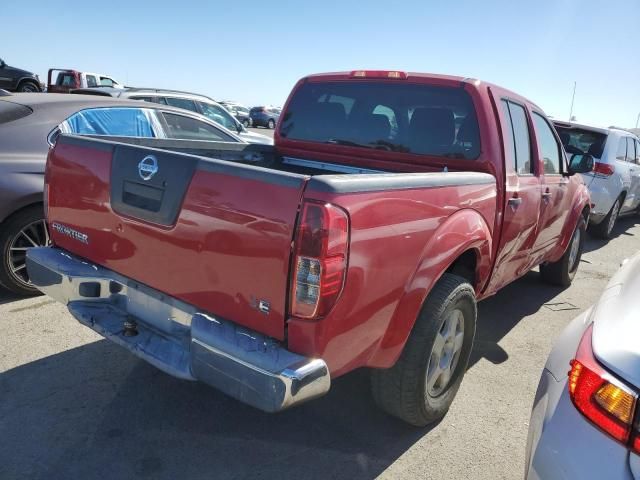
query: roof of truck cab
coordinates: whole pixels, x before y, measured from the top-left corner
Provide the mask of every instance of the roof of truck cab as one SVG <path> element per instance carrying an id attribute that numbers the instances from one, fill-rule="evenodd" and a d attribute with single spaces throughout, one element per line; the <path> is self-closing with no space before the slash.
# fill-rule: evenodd
<path id="1" fill-rule="evenodd" d="M 520 100 L 521 102 L 526 103 L 542 111 L 540 107 L 527 98 L 501 86 L 470 77 L 465 77 L 450 75 L 420 72 L 403 72 L 407 76 L 406 81 L 418 83 L 438 84 L 442 85 L 463 84 L 470 85 L 479 90 L 483 87 L 489 88 L 494 87 L 511 98 Z M 343 71 L 341 72 L 332 72 L 313 74 L 303 77 L 312 81 L 326 81 L 352 79 L 352 71 Z M 405 80 L 359 77 L 355 81 L 370 80 L 381 80 L 393 82 L 397 81 L 401 82 Z M 355 71 L 381 71 L 377 70 L 356 69 Z M 398 71 L 402 72 L 401 70 L 381 70 L 384 71 Z"/>

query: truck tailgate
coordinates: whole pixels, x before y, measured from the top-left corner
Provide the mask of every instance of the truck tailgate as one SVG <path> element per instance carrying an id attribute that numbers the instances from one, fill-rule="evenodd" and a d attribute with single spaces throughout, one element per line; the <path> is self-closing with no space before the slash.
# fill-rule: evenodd
<path id="1" fill-rule="evenodd" d="M 307 176 L 182 154 L 79 137 L 61 136 L 49 156 L 47 170 L 48 196 L 48 219 L 54 244 L 92 262 L 193 305 L 207 313 L 219 316 L 278 339 L 283 339 L 291 245 L 297 214 Z"/>

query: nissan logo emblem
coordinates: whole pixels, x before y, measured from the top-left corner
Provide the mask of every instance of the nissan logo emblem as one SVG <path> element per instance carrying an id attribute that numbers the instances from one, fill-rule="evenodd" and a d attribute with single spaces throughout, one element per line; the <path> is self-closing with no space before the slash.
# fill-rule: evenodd
<path id="1" fill-rule="evenodd" d="M 158 162 L 155 156 L 151 155 L 148 155 L 141 160 L 138 165 L 138 172 L 143 181 L 147 181 L 151 179 L 159 170 L 158 166 Z"/>

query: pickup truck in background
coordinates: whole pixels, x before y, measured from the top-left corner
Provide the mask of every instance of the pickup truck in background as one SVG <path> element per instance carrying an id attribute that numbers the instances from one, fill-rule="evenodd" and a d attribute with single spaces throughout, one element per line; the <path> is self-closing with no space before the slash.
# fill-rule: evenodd
<path id="1" fill-rule="evenodd" d="M 82 72 L 71 69 L 59 69 L 53 68 L 48 70 L 47 89 L 47 93 L 70 93 L 72 89 L 102 87 L 125 88 L 111 77 L 102 74 L 86 72 Z"/>
<path id="2" fill-rule="evenodd" d="M 474 79 L 390 71 L 359 71 L 308 76 L 297 82 L 275 131 L 275 146 L 251 145 L 251 153 L 216 150 L 185 153 L 176 148 L 152 148 L 137 141 L 60 136 L 47 161 L 45 202 L 53 248 L 31 248 L 26 256 L 31 281 L 45 293 L 66 304 L 75 319 L 164 371 L 179 378 L 202 381 L 239 400 L 271 413 L 327 393 L 332 379 L 364 366 L 371 369 L 373 397 L 384 410 L 414 425 L 426 425 L 445 416 L 465 373 L 475 334 L 476 303 L 539 265 L 543 280 L 568 286 L 579 265 L 589 213 L 589 195 L 578 174 L 592 169 L 594 159 L 585 154 L 566 159 L 559 138 L 540 108 L 515 93 Z"/>

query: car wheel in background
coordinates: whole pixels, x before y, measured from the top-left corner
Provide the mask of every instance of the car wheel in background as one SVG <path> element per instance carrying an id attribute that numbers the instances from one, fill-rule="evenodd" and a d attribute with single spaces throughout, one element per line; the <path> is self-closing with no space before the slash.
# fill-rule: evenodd
<path id="1" fill-rule="evenodd" d="M 466 371 L 475 333 L 477 310 L 474 290 L 467 280 L 456 275 L 445 273 L 427 297 L 401 355 L 394 366 L 388 369 L 376 369 L 371 372 L 372 391 L 375 402 L 386 412 L 416 426 L 425 426 L 444 417 L 453 401 Z"/>
<path id="2" fill-rule="evenodd" d="M 0 284 L 16 294 L 25 295 L 39 294 L 38 290 L 30 283 L 26 267 L 26 253 L 29 248 L 51 245 L 42 206 L 36 205 L 24 209 L 16 213 L 3 223 L 0 232 L 0 251 L 1 255 L 0 276 Z"/>
<path id="3" fill-rule="evenodd" d="M 274 129 L 275 127 L 275 121 L 273 119 L 269 119 L 267 125 L 269 129 Z"/>
<path id="4" fill-rule="evenodd" d="M 29 81 L 25 81 L 21 83 L 20 83 L 17 90 L 19 92 L 40 92 L 40 87 L 39 89 L 38 85 L 33 82 Z"/>
<path id="5" fill-rule="evenodd" d="M 568 246 L 563 256 L 556 262 L 548 262 L 540 265 L 540 273 L 543 280 L 548 283 L 565 287 L 570 285 L 578 269 L 583 251 L 586 231 L 586 222 L 585 217 L 581 216 L 575 229 Z"/>
<path id="6" fill-rule="evenodd" d="M 622 201 L 622 197 L 619 197 L 614 203 L 611 209 L 605 218 L 598 224 L 591 227 L 590 231 L 597 237 L 604 239 L 610 239 L 616 222 L 618 218 Z"/>
<path id="7" fill-rule="evenodd" d="M 246 128 L 250 127 L 250 123 L 249 120 L 245 119 L 244 121 L 243 119 L 243 123 L 242 121 L 244 127 Z"/>

